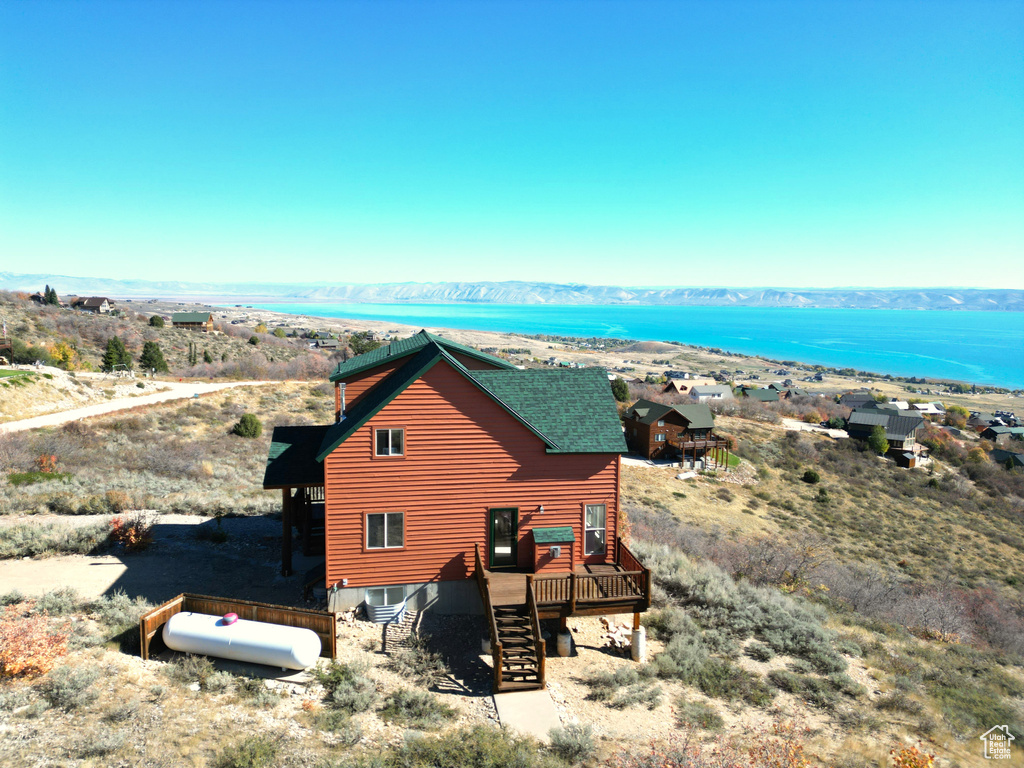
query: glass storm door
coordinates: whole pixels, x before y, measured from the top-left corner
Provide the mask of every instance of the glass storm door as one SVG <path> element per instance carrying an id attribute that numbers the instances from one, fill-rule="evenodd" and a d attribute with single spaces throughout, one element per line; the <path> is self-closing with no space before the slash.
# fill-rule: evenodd
<path id="1" fill-rule="evenodd" d="M 516 567 L 518 559 L 517 552 L 518 512 L 517 508 L 499 508 L 490 510 L 490 568 Z"/>

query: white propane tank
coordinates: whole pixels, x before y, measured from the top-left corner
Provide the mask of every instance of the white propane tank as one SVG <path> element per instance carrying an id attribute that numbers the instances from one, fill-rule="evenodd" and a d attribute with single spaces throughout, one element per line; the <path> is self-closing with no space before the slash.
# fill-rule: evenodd
<path id="1" fill-rule="evenodd" d="M 190 612 L 181 612 L 171 617 L 163 626 L 162 637 L 167 647 L 179 652 L 200 654 L 291 669 L 305 669 L 316 663 L 321 651 L 321 641 L 317 634 L 308 629 L 238 619 L 232 614 L 222 617 Z"/>

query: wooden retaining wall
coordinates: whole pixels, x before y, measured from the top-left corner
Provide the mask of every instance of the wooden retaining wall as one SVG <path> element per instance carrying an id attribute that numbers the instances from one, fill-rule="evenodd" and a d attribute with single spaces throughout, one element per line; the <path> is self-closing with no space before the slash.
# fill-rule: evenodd
<path id="1" fill-rule="evenodd" d="M 156 638 L 162 627 L 172 616 L 180 612 L 191 612 L 217 616 L 222 616 L 228 613 L 236 613 L 239 618 L 286 626 L 310 629 L 321 638 L 321 656 L 333 659 L 337 657 L 335 615 L 327 612 L 240 600 L 183 593 L 146 613 L 140 619 L 141 658 L 149 659 L 151 642 Z"/>

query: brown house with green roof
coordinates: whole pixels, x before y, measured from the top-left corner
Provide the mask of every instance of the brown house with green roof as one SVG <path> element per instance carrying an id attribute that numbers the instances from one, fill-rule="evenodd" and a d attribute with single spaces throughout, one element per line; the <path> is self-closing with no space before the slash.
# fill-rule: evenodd
<path id="1" fill-rule="evenodd" d="M 283 492 L 284 570 L 290 570 L 292 526 L 304 533 L 321 521 L 330 610 L 340 611 L 365 603 L 375 613 L 404 605 L 447 612 L 483 612 L 489 624 L 497 690 L 543 686 L 543 641 L 535 630 L 541 617 L 565 619 L 572 614 L 640 613 L 649 606 L 649 575 L 619 538 L 619 456 L 626 448 L 606 373 L 598 368 L 521 370 L 500 359 L 424 331 L 339 364 L 331 376 L 336 388 L 336 420 L 332 425 L 275 427 L 263 487 Z"/>
<path id="2" fill-rule="evenodd" d="M 212 332 L 214 329 L 214 321 L 212 313 L 206 312 L 181 312 L 172 314 L 172 327 L 179 328 L 191 331 L 204 332 Z"/>
<path id="3" fill-rule="evenodd" d="M 709 406 L 702 404 L 668 405 L 641 399 L 627 410 L 624 418 L 626 441 L 630 450 L 648 459 L 680 459 L 682 463 L 695 465 L 699 462 L 727 463 L 728 443 L 713 434 L 714 418 Z"/>

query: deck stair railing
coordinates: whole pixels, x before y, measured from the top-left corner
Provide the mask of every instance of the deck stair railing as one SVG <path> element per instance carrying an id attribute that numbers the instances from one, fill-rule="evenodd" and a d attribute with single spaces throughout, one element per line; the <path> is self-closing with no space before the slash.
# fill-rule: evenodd
<path id="1" fill-rule="evenodd" d="M 501 690 L 502 676 L 502 663 L 503 649 L 500 641 L 495 614 L 491 603 L 487 580 L 487 576 L 482 563 L 479 544 L 475 544 L 475 576 L 489 626 L 490 641 L 494 674 L 494 692 Z"/>
<path id="2" fill-rule="evenodd" d="M 536 661 L 536 675 L 540 688 L 546 687 L 545 677 L 546 673 L 546 643 L 541 632 L 538 607 L 534 587 L 534 574 L 527 576 L 526 594 L 527 598 L 527 609 L 533 631 L 534 649 Z"/>

